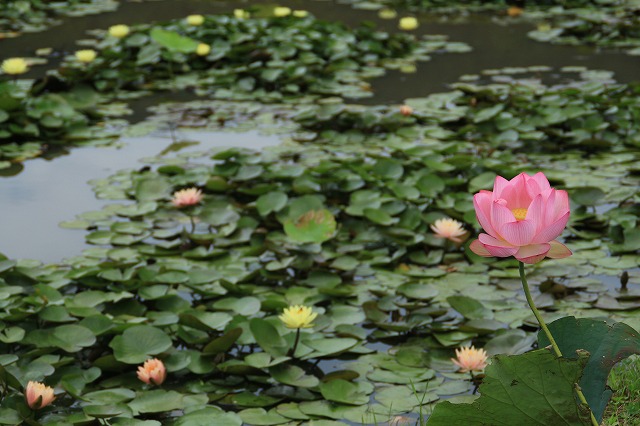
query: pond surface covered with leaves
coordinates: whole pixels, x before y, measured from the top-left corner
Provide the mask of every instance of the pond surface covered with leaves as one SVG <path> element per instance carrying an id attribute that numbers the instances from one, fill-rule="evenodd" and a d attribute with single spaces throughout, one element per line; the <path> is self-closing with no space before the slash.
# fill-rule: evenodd
<path id="1" fill-rule="evenodd" d="M 82 64 L 70 53 L 37 82 L 4 78 L 0 85 L 0 129 L 2 165 L 9 174 L 24 159 L 47 154 L 54 140 L 61 146 L 109 144 L 122 134 L 139 137 L 171 129 L 172 143 L 165 151 L 145 147 L 148 156 L 128 169 L 89 176 L 99 204 L 91 211 L 70 213 L 62 227 L 82 230 L 89 248 L 57 264 L 6 258 L 0 262 L 0 380 L 3 384 L 0 424 L 35 423 L 20 391 L 30 379 L 56 386 L 56 401 L 37 413 L 40 424 L 209 425 L 385 424 L 400 415 L 420 422 L 439 400 L 471 400 L 474 384 L 449 361 L 457 347 L 470 342 L 492 354 L 518 354 L 535 347 L 537 322 L 525 305 L 515 261 L 480 258 L 467 245 L 437 238 L 430 227 L 438 218 L 455 218 L 472 237 L 478 230 L 471 194 L 492 187 L 494 177 L 543 170 L 554 186 L 569 191 L 572 214 L 562 240 L 574 253 L 570 258 L 539 263 L 528 270 L 536 304 L 548 321 L 563 316 L 611 318 L 640 329 L 640 224 L 640 176 L 640 85 L 615 82 L 613 73 L 576 66 L 556 69 L 542 65 L 489 70 L 466 76 L 441 92 L 407 99 L 404 114 L 398 105 L 356 103 L 353 98 L 371 96 L 372 79 L 391 69 L 413 68 L 420 61 L 470 54 L 468 45 L 442 36 L 383 32 L 369 25 L 349 26 L 300 14 L 274 17 L 271 8 L 255 7 L 250 16 L 230 13 L 206 16 L 202 25 L 190 25 L 182 17 L 156 24 L 135 25 L 121 39 L 99 30 L 82 47 L 96 50 L 97 60 Z M 134 124 L 124 120 L 134 100 L 191 90 L 200 99 L 154 106 L 151 116 Z M 319 316 L 299 336 L 278 318 L 289 305 L 309 305 Z M 136 377 L 136 368 L 151 357 L 163 360 L 168 374 L 161 386 L 146 385 Z M 204 198 L 196 205 L 179 209 L 172 201 L 175 191 L 198 187 Z M 270 142 L 260 149 L 232 146 L 240 135 L 258 131 Z M 190 140 L 231 135 L 235 137 L 202 152 Z M 201 43 L 211 48 L 202 55 Z"/>

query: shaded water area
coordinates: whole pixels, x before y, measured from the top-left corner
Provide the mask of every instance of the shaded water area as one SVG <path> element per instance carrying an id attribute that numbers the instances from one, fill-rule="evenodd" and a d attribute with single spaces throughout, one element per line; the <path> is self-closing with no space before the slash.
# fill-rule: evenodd
<path id="1" fill-rule="evenodd" d="M 87 181 L 105 176 L 120 168 L 139 166 L 137 159 L 159 152 L 168 142 L 164 135 L 138 139 L 124 139 L 122 148 L 70 148 L 65 155 L 47 160 L 41 159 L 26 162 L 23 172 L 4 178 L 0 187 L 0 201 L 5 206 L 0 214 L 3 238 L 0 251 L 11 257 L 26 257 L 51 262 L 75 255 L 85 246 L 82 233 L 57 228 L 59 221 L 71 220 L 77 213 L 98 208 L 104 203 L 95 200 Z M 460 76 L 494 68 L 542 65 L 553 67 L 576 66 L 613 71 L 618 82 L 629 82 L 637 79 L 637 71 L 640 67 L 640 58 L 614 52 L 600 52 L 588 47 L 560 46 L 541 43 L 528 39 L 526 34 L 533 26 L 527 23 L 504 24 L 505 17 L 482 16 L 468 17 L 462 22 L 444 22 L 424 17 L 416 34 L 445 34 L 450 40 L 468 43 L 474 49 L 468 53 L 440 55 L 434 54 L 429 62 L 419 63 L 414 73 L 389 71 L 383 76 L 372 81 L 372 97 L 352 101 L 367 104 L 401 103 L 406 98 L 423 96 L 447 90 L 447 85 L 458 80 Z M 117 11 L 91 16 L 64 19 L 62 24 L 43 32 L 27 34 L 0 42 L 3 57 L 32 55 L 37 48 L 50 47 L 55 50 L 47 65 L 34 67 L 26 77 L 41 78 L 46 69 L 55 66 L 63 56 L 78 49 L 77 41 L 89 37 L 87 31 L 116 24 L 131 24 L 166 20 L 193 14 L 230 13 L 234 8 L 271 7 L 269 2 L 225 3 L 202 0 L 160 1 L 123 3 Z M 319 18 L 357 25 L 364 21 L 373 21 L 380 30 L 396 32 L 397 20 L 381 20 L 375 11 L 357 10 L 345 5 L 329 2 L 287 1 L 278 4 L 308 10 Z M 275 138 L 249 134 L 243 135 L 218 133 L 193 135 L 207 146 L 234 146 L 245 142 L 254 148 L 277 143 Z M 146 107 L 165 101 L 186 101 L 196 97 L 190 92 L 162 93 L 133 102 L 134 115 L 128 118 L 135 123 L 146 116 Z"/>

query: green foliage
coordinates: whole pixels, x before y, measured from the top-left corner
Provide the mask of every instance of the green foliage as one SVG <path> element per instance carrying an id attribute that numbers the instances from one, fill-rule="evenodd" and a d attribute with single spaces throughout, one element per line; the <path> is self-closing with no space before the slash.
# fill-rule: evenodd
<path id="1" fill-rule="evenodd" d="M 623 323 L 609 323 L 605 321 L 583 318 L 565 317 L 549 324 L 549 329 L 556 340 L 564 357 L 575 359 L 577 350 L 584 350 L 589 352 L 590 356 L 579 383 L 582 389 L 586 399 L 596 418 L 600 422 L 612 392 L 606 385 L 609 374 L 614 365 L 633 354 L 640 354 L 640 335 L 637 331 Z M 550 344 L 544 333 L 540 332 L 538 336 L 539 346 L 543 347 Z"/>
<path id="2" fill-rule="evenodd" d="M 631 426 L 636 423 L 640 416 L 640 356 L 631 356 L 618 364 L 612 369 L 608 383 L 614 392 L 612 399 L 605 412 L 603 424 L 609 426 Z"/>
<path id="3" fill-rule="evenodd" d="M 70 85 L 86 83 L 103 92 L 114 90 L 165 90 L 169 88 L 196 87 L 200 94 L 208 94 L 218 98 L 259 99 L 273 101 L 286 98 L 319 97 L 330 95 L 361 97 L 369 95 L 366 79 L 383 73 L 385 68 L 427 59 L 427 54 L 434 51 L 446 51 L 450 45 L 440 36 L 417 41 L 413 36 L 405 34 L 388 34 L 376 31 L 368 24 L 351 29 L 342 24 L 317 20 L 311 16 L 304 18 L 262 18 L 240 19 L 223 16 L 207 16 L 202 26 L 190 26 L 182 20 L 155 25 L 141 25 L 133 27 L 130 35 L 121 40 L 106 37 L 94 46 L 98 53 L 98 58 L 90 64 L 79 66 L 72 63 L 60 69 L 60 76 Z M 199 42 L 211 46 L 211 52 L 206 56 L 199 56 L 194 52 Z"/>
<path id="4" fill-rule="evenodd" d="M 74 16 L 91 14 L 95 14 L 116 9 L 118 5 L 117 0 L 65 0 L 52 2 L 48 0 L 3 0 L 0 4 L 0 34 L 11 36 L 17 35 L 21 32 L 30 32 L 43 30 L 57 22 L 56 18 L 63 16 L 74 15 Z"/>

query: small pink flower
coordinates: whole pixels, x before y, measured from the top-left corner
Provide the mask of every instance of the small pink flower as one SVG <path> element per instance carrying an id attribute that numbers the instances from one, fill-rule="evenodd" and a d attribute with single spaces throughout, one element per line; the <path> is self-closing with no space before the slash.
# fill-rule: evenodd
<path id="1" fill-rule="evenodd" d="M 137 375 L 140 380 L 147 384 L 161 385 L 164 381 L 166 377 L 166 370 L 165 366 L 161 360 L 154 358 L 148 360 L 144 362 L 143 366 L 138 367 Z"/>
<path id="2" fill-rule="evenodd" d="M 478 221 L 486 233 L 481 233 L 478 240 L 471 242 L 470 249 L 479 256 L 514 257 L 524 263 L 537 263 L 546 257 L 553 258 L 564 258 L 573 254 L 566 246 L 555 240 L 563 231 L 569 218 L 570 211 L 567 191 L 552 189 L 544 173 L 540 172 L 531 177 L 523 172 L 509 181 L 498 175 L 495 180 L 493 192 L 483 190 L 474 195 L 474 205 Z"/>
<path id="3" fill-rule="evenodd" d="M 25 396 L 28 406 L 32 409 L 39 409 L 44 407 L 52 403 L 55 399 L 54 392 L 53 388 L 47 386 L 42 383 L 33 381 L 29 381 L 25 390 Z"/>
<path id="4" fill-rule="evenodd" d="M 477 349 L 473 346 L 470 347 L 466 346 L 455 350 L 456 356 L 458 358 L 451 358 L 451 361 L 458 366 L 460 372 L 481 371 L 487 366 L 486 360 L 487 362 L 488 355 L 484 349 Z"/>
<path id="5" fill-rule="evenodd" d="M 466 233 L 463 227 L 463 224 L 453 219 L 449 218 L 435 220 L 437 221 L 431 225 L 431 229 L 434 231 L 436 238 L 441 238 L 448 239 L 454 242 L 460 243 L 464 240 L 460 237 L 463 237 Z"/>
<path id="6" fill-rule="evenodd" d="M 173 195 L 174 197 L 172 201 L 173 205 L 179 208 L 188 206 L 192 206 L 200 203 L 203 198 L 202 190 L 195 188 L 189 188 L 177 191 Z"/>

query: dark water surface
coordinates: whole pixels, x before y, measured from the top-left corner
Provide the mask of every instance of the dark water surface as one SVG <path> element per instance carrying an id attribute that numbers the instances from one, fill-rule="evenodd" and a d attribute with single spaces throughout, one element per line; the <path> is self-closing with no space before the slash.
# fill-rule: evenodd
<path id="1" fill-rule="evenodd" d="M 0 251 L 12 258 L 30 258 L 52 263 L 79 254 L 84 247 L 84 232 L 62 229 L 57 226 L 59 222 L 72 219 L 80 212 L 98 209 L 105 203 L 96 199 L 87 181 L 107 176 L 118 169 L 142 166 L 136 159 L 155 155 L 171 143 L 164 135 L 124 139 L 123 148 L 72 148 L 67 154 L 50 160 L 40 159 L 27 161 L 22 172 L 0 180 Z M 418 64 L 415 74 L 392 71 L 372 81 L 374 97 L 356 100 L 364 104 L 399 103 L 410 97 L 418 97 L 445 90 L 462 75 L 478 73 L 485 69 L 542 65 L 554 67 L 577 66 L 613 71 L 617 80 L 623 82 L 638 81 L 640 58 L 614 52 L 600 52 L 590 47 L 559 46 L 536 42 L 527 38 L 526 33 L 533 28 L 530 24 L 516 23 L 508 25 L 497 24 L 491 16 L 479 16 L 462 23 L 424 21 L 415 34 L 446 34 L 451 41 L 465 42 L 474 49 L 468 53 L 433 54 L 431 61 Z M 234 8 L 271 7 L 276 4 L 263 1 L 223 3 L 205 0 L 157 0 L 153 1 L 123 3 L 118 11 L 83 17 L 65 19 L 62 24 L 43 32 L 26 34 L 14 39 L 0 40 L 0 60 L 15 56 L 32 56 L 37 48 L 50 47 L 56 52 L 48 65 L 35 67 L 26 77 L 33 78 L 41 77 L 47 68 L 55 66 L 60 57 L 79 49 L 75 41 L 90 37 L 85 32 L 99 28 L 105 29 L 114 24 L 131 24 L 179 18 L 192 14 L 230 13 Z M 396 31 L 397 20 L 385 21 L 378 18 L 375 11 L 354 10 L 349 6 L 327 1 L 282 1 L 279 5 L 308 10 L 318 18 L 345 22 L 349 25 L 356 25 L 363 21 L 374 21 L 381 30 Z M 202 133 L 190 132 L 187 138 L 201 141 L 200 149 L 215 146 L 244 146 L 258 148 L 278 143 L 279 138 L 262 136 L 256 133 Z M 149 102 L 137 102 L 136 120 L 144 116 L 144 108 Z M 189 94 L 181 93 L 179 100 L 189 100 Z M 164 93 L 161 98 L 171 100 Z"/>

